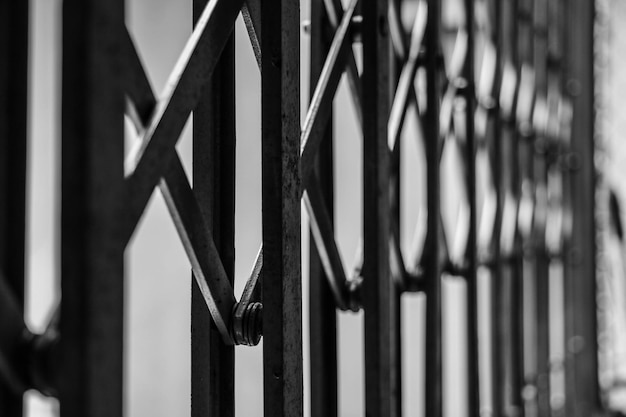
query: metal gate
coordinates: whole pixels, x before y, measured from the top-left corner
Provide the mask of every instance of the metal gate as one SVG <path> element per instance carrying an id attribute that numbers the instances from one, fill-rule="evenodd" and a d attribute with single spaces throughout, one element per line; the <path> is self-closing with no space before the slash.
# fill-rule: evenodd
<path id="1" fill-rule="evenodd" d="M 466 286 L 465 348 L 456 352 L 465 358 L 466 415 L 589 416 L 601 413 L 597 366 L 593 137 L 594 133 L 593 1 L 581 0 L 310 0 L 311 20 L 302 30 L 298 1 L 193 0 L 194 29 L 165 88 L 158 96 L 152 89 L 124 20 L 124 0 L 64 0 L 63 5 L 61 252 L 62 304 L 44 334 L 32 334 L 23 321 L 24 295 L 28 0 L 0 0 L 0 376 L 0 416 L 22 416 L 22 395 L 29 388 L 59 398 L 62 417 L 123 415 L 124 250 L 155 187 L 160 188 L 193 270 L 191 326 L 191 415 L 231 416 L 235 408 L 234 371 L 235 345 L 256 345 L 263 338 L 264 416 L 303 415 L 303 386 L 301 256 L 301 199 L 310 220 L 310 306 L 311 416 L 337 416 L 337 311 L 364 311 L 365 409 L 368 416 L 402 415 L 402 375 L 415 371 L 402 365 L 401 295 L 411 291 L 425 294 L 425 416 L 442 416 L 449 398 L 444 380 L 443 281 L 451 276 Z M 262 247 L 241 299 L 234 296 L 235 100 L 233 24 L 239 13 L 243 15 L 262 79 Z M 346 78 L 362 135 L 363 241 L 354 269 L 346 268 L 334 236 L 333 155 L 333 117 L 344 110 L 332 106 L 342 76 Z M 400 236 L 413 232 L 401 221 L 402 183 L 426 185 L 413 250 L 403 247 Z M 402 178 L 401 155 L 405 140 L 416 140 L 425 152 L 423 178 Z M 193 188 L 187 178 L 175 147 L 189 114 L 193 113 Z M 300 36 L 310 36 L 310 99 L 307 114 L 300 116 Z M 132 119 L 140 139 L 129 153 L 124 150 L 124 115 Z M 450 177 L 441 160 L 450 158 L 458 173 Z M 448 206 L 454 206 L 455 222 L 446 221 Z M 480 315 L 481 305 L 488 305 L 489 313 Z M 403 129 L 409 118 L 415 129 Z"/>

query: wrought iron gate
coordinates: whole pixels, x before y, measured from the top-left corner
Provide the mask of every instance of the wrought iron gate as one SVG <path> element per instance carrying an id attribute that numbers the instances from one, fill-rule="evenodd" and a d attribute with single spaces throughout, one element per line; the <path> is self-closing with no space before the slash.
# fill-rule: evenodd
<path id="1" fill-rule="evenodd" d="M 464 281 L 467 289 L 466 350 L 467 415 L 590 416 L 603 411 L 598 389 L 595 287 L 593 2 L 585 0 L 383 0 L 369 1 L 311 0 L 311 18 L 307 30 L 311 42 L 310 103 L 300 125 L 300 17 L 298 1 L 193 0 L 194 29 L 162 94 L 153 92 L 124 21 L 124 0 L 65 0 L 63 6 L 62 189 L 61 254 L 62 302 L 44 334 L 30 333 L 23 321 L 27 93 L 28 1 L 0 0 L 0 376 L 0 415 L 21 416 L 23 391 L 31 388 L 59 398 L 62 417 L 123 415 L 123 254 L 154 187 L 162 193 L 193 269 L 191 415 L 234 415 L 234 345 L 256 345 L 263 336 L 264 416 L 303 415 L 303 386 L 300 204 L 303 200 L 311 226 L 310 266 L 311 416 L 337 416 L 337 311 L 364 311 L 365 409 L 368 416 L 400 416 L 402 373 L 413 372 L 401 364 L 401 293 L 422 292 L 426 299 L 425 365 L 425 416 L 441 416 L 447 401 L 443 377 L 442 284 L 445 275 Z M 235 87 L 233 25 L 242 12 L 262 77 L 262 174 L 263 244 L 240 300 L 233 294 L 234 266 Z M 333 140 L 334 99 L 341 77 L 345 75 L 362 133 L 363 222 L 362 245 L 354 270 L 346 270 L 333 231 Z M 402 181 L 426 184 L 423 219 L 412 252 L 401 246 L 401 235 L 409 232 L 401 221 Z M 417 140 L 424 150 L 425 178 L 401 179 L 402 140 Z M 188 181 L 175 147 L 188 116 L 193 112 L 193 189 Z M 443 213 L 451 188 L 460 198 L 454 229 L 446 225 Z M 131 118 L 141 139 L 128 154 L 124 151 L 124 116 Z M 449 154 L 461 175 L 450 180 L 440 164 Z M 487 321 L 479 319 L 479 299 L 491 305 Z M 402 133 L 408 118 L 418 128 Z"/>

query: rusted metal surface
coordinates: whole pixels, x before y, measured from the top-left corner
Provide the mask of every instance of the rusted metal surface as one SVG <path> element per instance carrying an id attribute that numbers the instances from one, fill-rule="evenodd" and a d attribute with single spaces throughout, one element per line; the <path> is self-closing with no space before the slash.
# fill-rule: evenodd
<path id="1" fill-rule="evenodd" d="M 300 139 L 299 3 L 282 0 L 274 3 L 261 2 L 261 25 L 263 34 L 261 40 L 262 144 L 262 163 L 263 295 L 263 330 L 264 414 L 270 416 L 299 416 L 303 414 L 301 291 L 300 242 Z"/>
<path id="2" fill-rule="evenodd" d="M 199 207 L 199 212 L 191 226 L 191 230 L 198 230 L 205 220 L 231 289 L 234 287 L 235 267 L 235 113 L 235 54 L 234 33 L 226 43 L 203 95 L 193 113 L 193 191 Z M 197 417 L 211 415 L 235 417 L 235 347 L 229 344 L 225 344 L 219 330 L 214 327 L 197 279 L 193 279 L 191 294 L 191 415 Z M 200 19 L 208 1 L 196 0 L 193 5 L 194 23 Z M 212 280 L 213 274 L 209 274 L 205 279 Z"/>

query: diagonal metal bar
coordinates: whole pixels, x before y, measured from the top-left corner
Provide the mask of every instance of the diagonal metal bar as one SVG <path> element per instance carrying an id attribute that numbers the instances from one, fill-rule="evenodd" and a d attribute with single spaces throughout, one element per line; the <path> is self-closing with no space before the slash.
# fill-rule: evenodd
<path id="1" fill-rule="evenodd" d="M 358 0 L 351 0 L 344 13 L 336 32 L 309 107 L 302 130 L 301 139 L 301 154 L 300 167 L 303 180 L 303 186 L 306 187 L 313 171 L 315 159 L 327 123 L 332 111 L 330 104 L 334 98 L 340 78 L 344 71 L 344 63 L 351 48 L 351 38 L 349 30 Z"/>
<path id="2" fill-rule="evenodd" d="M 311 231 L 332 292 L 338 308 L 345 310 L 349 309 L 347 287 L 347 281 L 339 251 L 337 247 L 329 214 L 324 202 L 320 186 L 317 179 L 316 175 L 312 175 L 309 179 L 309 185 L 302 198 L 309 215 Z"/>
<path id="3" fill-rule="evenodd" d="M 411 39 L 408 54 L 402 70 L 392 105 L 388 125 L 388 137 L 389 147 L 394 155 L 396 152 L 396 144 L 399 139 L 400 134 L 410 99 L 416 103 L 414 81 L 418 65 L 418 60 L 426 27 L 427 17 L 427 8 L 424 2 L 418 2 L 418 8 L 411 33 Z M 406 54 L 400 54 L 402 59 Z M 395 9 L 395 5 L 390 7 Z M 390 12 L 390 16 L 394 15 Z"/>
<path id="4" fill-rule="evenodd" d="M 389 5 L 388 17 L 389 21 L 389 29 L 393 50 L 396 58 L 401 61 L 405 61 L 404 58 L 407 53 L 407 36 L 401 22 L 400 13 L 397 6 L 401 5 L 401 2 L 390 2 Z"/>
<path id="5" fill-rule="evenodd" d="M 390 34 L 395 55 L 398 60 L 406 63 L 407 59 L 407 48 L 410 54 L 410 49 L 416 46 L 418 40 L 412 37 L 420 32 L 415 33 L 416 23 L 420 23 L 421 17 L 427 18 L 428 8 L 426 2 L 420 1 L 416 14 L 412 31 L 409 46 L 402 26 L 396 2 L 390 2 L 389 12 L 388 17 Z M 408 102 L 402 105 L 396 104 L 396 97 L 394 97 L 389 123 L 395 126 L 389 130 L 389 137 L 390 143 L 393 138 L 399 137 L 406 114 L 406 108 L 408 104 L 414 104 L 417 110 L 417 116 L 415 120 L 420 131 L 422 129 L 416 90 L 413 83 L 415 75 L 410 78 L 410 87 L 407 92 L 408 96 Z M 395 144 L 391 147 L 392 153 L 392 163 L 396 164 L 399 157 L 399 147 Z M 419 55 L 424 51 L 420 48 L 417 49 L 418 54 L 416 60 L 416 70 L 419 65 L 424 65 Z M 402 112 L 395 111 L 399 114 L 394 115 L 393 106 L 402 107 Z M 420 15 L 425 12 L 425 16 Z M 398 122 L 394 119 L 400 119 Z M 393 141 L 397 142 L 397 138 Z"/>
<path id="6" fill-rule="evenodd" d="M 157 184 L 171 152 L 188 118 L 201 96 L 203 89 L 209 80 L 221 53 L 233 29 L 233 24 L 243 4 L 243 0 L 212 0 L 206 6 L 170 77 L 162 99 L 158 101 L 157 105 L 141 140 L 130 152 L 125 163 L 127 182 L 129 210 L 122 224 L 126 236 L 130 236 L 154 188 Z"/>
<path id="7" fill-rule="evenodd" d="M 159 185 L 161 191 L 193 270 L 194 275 L 208 308 L 225 343 L 232 344 L 229 328 L 229 318 L 235 301 L 232 287 L 229 282 L 213 240 L 207 228 L 197 202 L 193 195 L 177 152 L 170 160 L 170 165 Z M 198 228 L 197 220 L 194 224 L 193 219 L 199 219 L 204 224 Z"/>
<path id="8" fill-rule="evenodd" d="M 359 119 L 359 126 L 362 126 L 363 121 L 362 104 L 362 91 L 359 73 L 353 51 L 350 51 L 347 64 L 347 72 L 349 88 L 358 119 Z M 339 26 L 340 22 L 345 12 L 341 0 L 324 0 L 325 5 L 331 27 L 336 31 Z"/>
<path id="9" fill-rule="evenodd" d="M 245 286 L 240 300 L 240 304 L 250 303 L 260 301 L 262 301 L 261 287 L 263 274 L 262 268 L 263 264 L 263 253 L 262 247 L 257 255 L 257 259 L 253 267 Z"/>
<path id="10" fill-rule="evenodd" d="M 203 223 L 200 208 L 189 184 L 183 167 L 178 157 L 170 158 L 170 164 L 159 184 L 160 189 L 192 267 L 194 276 L 217 328 L 226 344 L 232 344 L 229 325 L 230 317 L 235 301 L 233 290 L 214 242 L 205 224 L 200 227 L 199 222 Z"/>
<path id="11" fill-rule="evenodd" d="M 245 0 L 241 11 L 251 44 L 259 70 L 261 67 L 261 14 L 260 16 L 261 10 L 260 0 Z"/>

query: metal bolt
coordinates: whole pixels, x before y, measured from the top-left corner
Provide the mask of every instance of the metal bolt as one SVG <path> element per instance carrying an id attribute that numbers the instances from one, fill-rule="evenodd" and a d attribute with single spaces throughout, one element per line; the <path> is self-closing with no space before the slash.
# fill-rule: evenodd
<path id="1" fill-rule="evenodd" d="M 234 315 L 232 322 L 232 329 L 231 331 L 234 342 L 238 345 L 255 346 L 259 344 L 262 334 L 262 328 L 263 306 L 261 302 L 254 302 L 247 305 L 242 315 Z M 237 302 L 234 311 L 238 308 L 239 304 Z"/>

